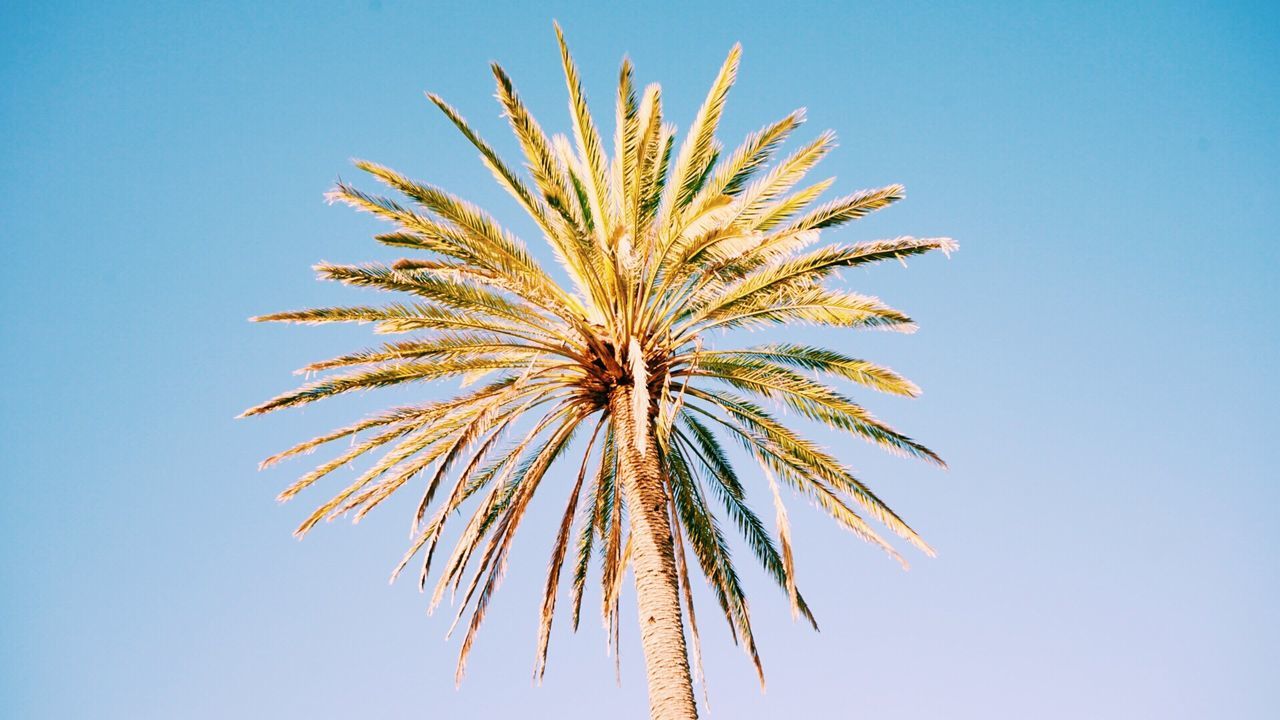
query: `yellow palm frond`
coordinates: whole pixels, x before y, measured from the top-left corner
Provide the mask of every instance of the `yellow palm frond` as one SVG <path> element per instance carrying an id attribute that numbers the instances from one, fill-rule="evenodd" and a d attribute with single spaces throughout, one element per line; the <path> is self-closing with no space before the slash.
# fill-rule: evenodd
<path id="1" fill-rule="evenodd" d="M 699 109 L 674 165 L 667 204 L 671 212 L 677 212 L 683 209 L 697 193 L 710 165 L 716 146 L 715 133 L 724 109 L 728 93 L 736 79 L 741 53 L 741 44 L 734 44 L 714 81 L 705 101 Z"/>

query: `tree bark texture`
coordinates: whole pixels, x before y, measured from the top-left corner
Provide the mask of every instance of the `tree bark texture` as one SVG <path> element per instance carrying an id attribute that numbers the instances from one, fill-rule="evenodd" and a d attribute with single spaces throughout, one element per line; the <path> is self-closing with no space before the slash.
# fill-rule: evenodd
<path id="1" fill-rule="evenodd" d="M 642 426 L 637 426 L 633 412 L 630 386 L 622 386 L 615 391 L 610 407 L 619 451 L 619 480 L 629 511 L 632 548 L 631 565 L 634 575 L 642 645 L 646 664 L 651 716 L 652 720 L 694 720 L 697 715 L 684 633 L 677 573 L 666 493 L 660 467 L 652 420 L 646 417 Z"/>

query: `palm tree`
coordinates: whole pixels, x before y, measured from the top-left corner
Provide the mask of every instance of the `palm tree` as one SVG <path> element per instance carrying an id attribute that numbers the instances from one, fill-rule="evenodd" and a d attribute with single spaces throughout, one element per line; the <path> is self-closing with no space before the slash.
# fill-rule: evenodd
<path id="1" fill-rule="evenodd" d="M 533 496 L 580 431 L 588 438 L 559 491 L 569 490 L 546 577 L 534 673 L 542 677 L 562 573 L 569 564 L 575 630 L 593 554 L 599 556 L 603 621 L 616 647 L 620 590 L 628 567 L 634 575 L 652 718 L 696 718 L 686 628 L 700 675 L 698 635 L 689 577 L 690 553 L 763 681 L 745 595 L 730 557 L 721 517 L 735 526 L 758 561 L 789 596 L 793 614 L 815 621 L 795 582 L 782 484 L 814 501 L 844 527 L 902 561 L 868 517 L 931 556 L 931 548 L 837 459 L 756 403 L 758 397 L 893 452 L 942 464 L 935 453 L 882 422 L 817 376 L 825 375 L 891 394 L 916 396 L 919 388 L 890 369 L 828 349 L 788 343 L 722 347 L 734 334 L 712 332 L 800 323 L 909 332 L 913 321 L 875 298 L 830 288 L 824 282 L 838 270 L 955 247 L 948 238 L 902 238 L 812 248 L 821 233 L 902 199 L 901 185 L 861 191 L 813 206 L 831 180 L 794 189 L 835 143 L 828 131 L 770 166 L 778 146 L 804 121 L 800 110 L 760 129 L 726 156 L 714 135 L 739 63 L 740 47 L 733 47 L 677 152 L 674 127 L 664 122 L 658 85 L 636 92 L 631 62 L 622 61 L 612 159 L 588 110 L 579 73 L 556 26 L 570 101 L 573 139 L 546 135 L 519 98 L 507 73 L 494 63 L 498 98 L 525 155 L 528 180 L 502 160 L 453 107 L 433 94 L 430 99 L 477 149 L 485 166 L 537 224 L 569 282 L 563 285 L 485 210 L 370 161 L 355 164 L 410 201 L 387 200 L 341 182 L 327 196 L 394 224 L 378 242 L 422 253 L 390 264 L 318 265 L 320 278 L 402 294 L 402 302 L 380 306 L 314 308 L 259 316 L 255 321 L 304 323 L 357 322 L 406 338 L 308 365 L 299 372 L 331 374 L 245 411 L 253 416 L 358 390 L 460 376 L 465 387 L 495 372 L 486 384 L 447 400 L 392 408 L 295 446 L 264 461 L 263 467 L 347 437 L 351 448 L 306 474 L 279 495 L 285 501 L 358 457 L 382 453 L 357 479 L 310 515 L 295 532 L 301 537 L 323 518 L 352 514 L 357 521 L 411 480 L 422 485 L 410 547 L 391 577 L 419 557 L 422 590 L 447 521 L 470 499 L 479 498 L 433 590 L 433 610 L 449 587 L 463 595 L 455 625 L 470 608 L 456 674 L 458 680 Z M 774 503 L 777 540 L 746 501 L 746 485 L 722 443 L 729 437 L 753 459 Z"/>

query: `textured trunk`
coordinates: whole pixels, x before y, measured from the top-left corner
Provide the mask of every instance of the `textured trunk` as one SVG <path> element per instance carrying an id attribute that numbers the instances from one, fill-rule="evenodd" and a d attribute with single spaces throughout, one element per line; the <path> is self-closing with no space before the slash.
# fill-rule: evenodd
<path id="1" fill-rule="evenodd" d="M 655 720 L 689 720 L 697 717 L 682 620 L 680 599 L 670 522 L 652 425 L 647 419 L 638 428 L 633 414 L 631 388 L 625 386 L 618 389 L 612 398 L 611 409 L 615 424 L 619 456 L 619 478 L 629 511 L 632 548 L 631 565 L 634 573 L 642 644 L 646 665 L 651 716 Z"/>

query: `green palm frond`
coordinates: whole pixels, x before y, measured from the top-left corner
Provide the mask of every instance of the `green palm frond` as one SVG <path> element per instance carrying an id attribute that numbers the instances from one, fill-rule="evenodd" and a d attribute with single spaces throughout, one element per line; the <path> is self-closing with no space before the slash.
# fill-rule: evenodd
<path id="1" fill-rule="evenodd" d="M 668 468 L 672 502 L 690 545 L 737 640 L 741 642 L 763 682 L 763 668 L 755 642 L 745 595 L 737 573 L 731 561 L 726 539 L 697 481 L 678 447 L 674 446 L 666 456 L 664 466 Z"/>
<path id="2" fill-rule="evenodd" d="M 943 465 L 935 452 L 887 424 L 828 381 L 913 398 L 921 389 L 894 370 L 833 348 L 779 341 L 742 346 L 737 330 L 786 328 L 801 324 L 912 332 L 913 320 L 879 299 L 840 288 L 834 281 L 839 270 L 956 248 L 947 237 L 827 243 L 827 232 L 902 200 L 906 191 L 896 184 L 822 200 L 833 181 L 805 179 L 836 144 L 830 131 L 800 139 L 796 150 L 782 151 L 806 120 L 800 109 L 727 146 L 717 135 L 742 54 L 733 46 L 682 139 L 665 117 L 661 87 L 638 83 L 634 65 L 623 60 L 613 101 L 611 154 L 589 109 L 582 76 L 557 25 L 557 44 L 569 100 L 567 133 L 550 133 L 535 119 L 506 70 L 493 63 L 498 102 L 523 159 L 505 161 L 453 106 L 431 93 L 427 97 L 477 151 L 481 162 L 528 216 L 560 269 L 553 275 L 513 231 L 464 198 L 376 163 L 355 161 L 389 197 L 340 181 L 326 196 L 390 224 L 373 239 L 410 255 L 392 263 L 316 264 L 319 278 L 396 295 L 390 304 L 302 309 L 257 316 L 253 321 L 301 324 L 358 323 L 399 338 L 306 364 L 307 383 L 245 410 L 255 416 L 346 394 L 453 379 L 464 387 L 492 374 L 483 384 L 434 400 L 390 408 L 292 446 L 262 461 L 263 467 L 332 446 L 336 452 L 281 491 L 282 502 L 329 483 L 330 476 L 368 457 L 368 462 L 302 521 L 299 536 L 324 520 L 346 515 L 357 521 L 408 487 L 418 496 L 408 547 L 391 579 L 416 562 L 420 591 L 435 577 L 428 604 L 433 611 L 449 592 L 458 600 L 455 626 L 465 627 L 458 678 L 510 560 L 510 549 L 540 487 L 562 500 L 542 594 L 534 674 L 542 680 L 563 577 L 567 579 L 572 627 L 577 630 L 587 584 L 598 579 L 606 638 L 616 658 L 623 581 L 655 552 L 639 526 L 664 528 L 674 601 L 687 621 L 699 677 L 702 657 L 689 576 L 701 572 L 730 629 L 764 680 L 744 585 L 730 555 L 730 534 L 738 532 L 755 561 L 789 598 L 795 614 L 818 626 L 797 582 L 789 495 L 805 497 L 848 530 L 906 564 L 893 543 L 904 542 L 931 556 L 931 547 L 836 456 L 807 437 L 798 423 L 815 423 L 858 437 L 890 452 Z M 457 537 L 449 553 L 435 554 L 455 516 Z M 656 478 L 661 494 L 638 495 L 642 477 Z M 771 526 L 755 511 L 761 502 L 774 508 Z M 791 412 L 797 423 L 774 416 L 776 407 Z"/>
<path id="3" fill-rule="evenodd" d="M 688 425 L 690 432 L 688 437 L 681 432 L 679 436 L 689 455 L 699 460 L 705 472 L 704 476 L 720 498 L 727 514 L 734 523 L 761 565 L 782 588 L 794 587 L 794 578 L 762 521 L 746 502 L 745 489 L 713 432 L 689 413 L 682 413 L 682 421 Z M 794 598 L 799 611 L 817 630 L 817 622 L 804 599 L 797 591 Z"/>
<path id="4" fill-rule="evenodd" d="M 930 556 L 934 552 L 922 538 L 839 462 L 816 444 L 804 438 L 753 403 L 725 392 L 691 389 L 690 394 L 717 407 L 730 419 L 726 420 L 694 404 L 688 406 L 725 426 L 747 447 L 748 452 L 768 460 L 771 467 L 788 479 L 793 479 L 803 488 L 809 483 L 821 481 L 844 492 L 891 530 Z M 859 521 L 850 520 L 860 534 L 873 538 L 879 538 L 869 527 Z M 831 498 L 828 488 L 814 487 L 822 497 L 820 504 L 827 508 Z M 876 543 L 887 549 L 888 544 L 875 539 Z"/>
<path id="5" fill-rule="evenodd" d="M 763 523 L 746 502 L 746 490 L 715 433 L 691 413 L 684 412 L 681 419 L 690 432 L 681 436 L 691 455 L 697 458 L 705 469 L 708 480 L 717 490 L 729 516 L 734 522 L 764 569 L 773 576 L 780 586 L 785 586 L 791 579 L 773 542 Z M 817 629 L 816 620 L 810 612 L 802 597 L 797 598 L 802 612 Z"/>

